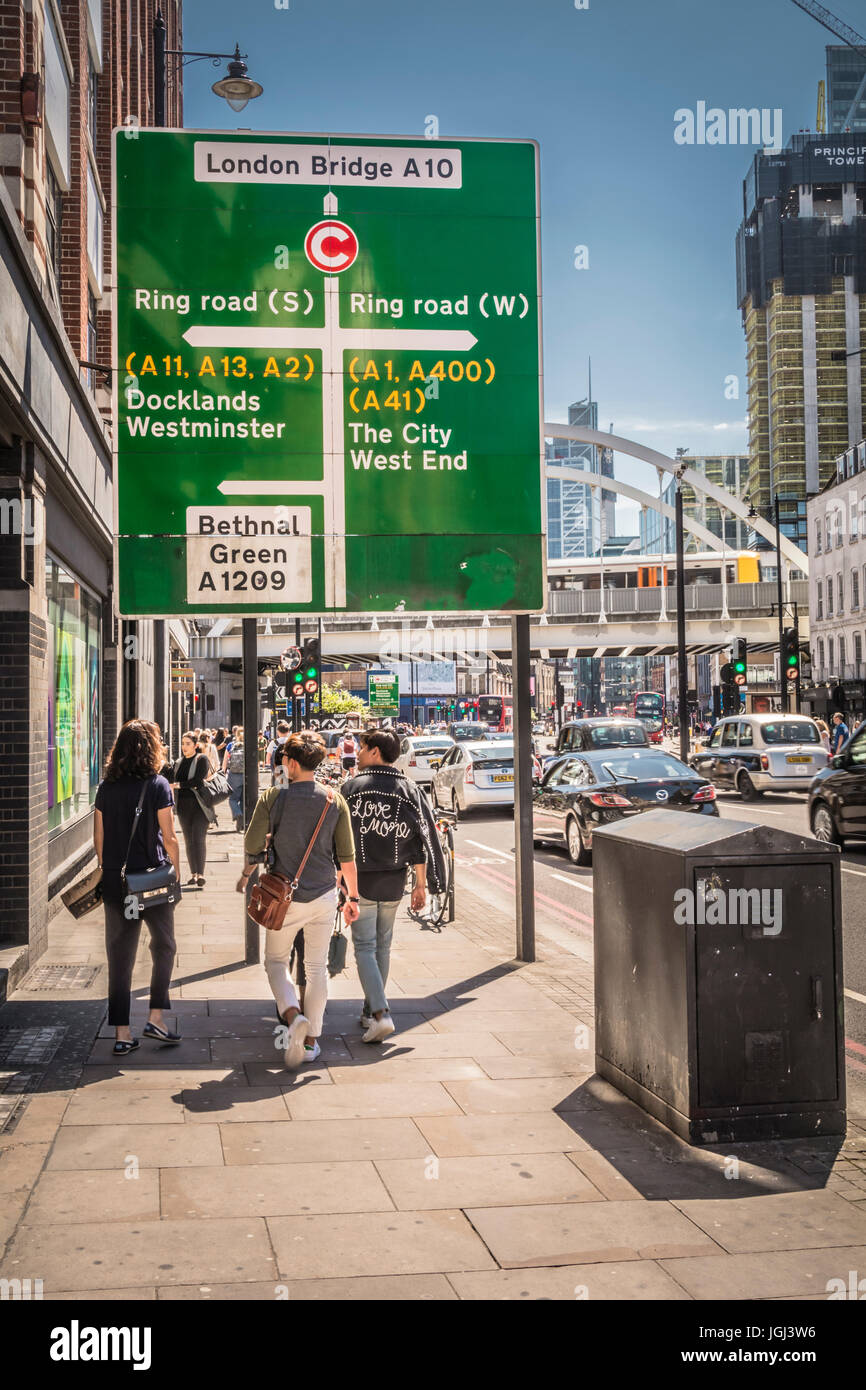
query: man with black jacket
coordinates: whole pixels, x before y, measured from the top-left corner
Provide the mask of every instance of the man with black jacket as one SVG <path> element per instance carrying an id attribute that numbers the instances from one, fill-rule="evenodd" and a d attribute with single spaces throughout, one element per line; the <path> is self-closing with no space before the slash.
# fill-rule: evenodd
<path id="1" fill-rule="evenodd" d="M 385 994 L 394 922 L 410 864 L 416 871 L 410 906 L 417 912 L 425 905 L 428 885 L 435 893 L 445 881 L 444 858 L 430 803 L 423 791 L 393 766 L 400 754 L 401 739 L 393 729 L 379 729 L 361 733 L 357 775 L 344 783 L 341 791 L 349 807 L 355 840 L 360 914 L 352 924 L 353 943 L 359 975 L 365 998 L 360 1021 L 365 1043 L 381 1042 L 395 1031 Z"/>

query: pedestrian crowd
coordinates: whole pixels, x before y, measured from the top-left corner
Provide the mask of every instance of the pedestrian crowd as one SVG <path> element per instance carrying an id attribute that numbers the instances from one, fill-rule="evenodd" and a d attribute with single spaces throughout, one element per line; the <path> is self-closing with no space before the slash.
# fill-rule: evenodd
<path id="1" fill-rule="evenodd" d="M 443 890 L 446 868 L 432 808 L 426 793 L 395 766 L 401 752 L 401 737 L 392 727 L 341 736 L 338 749 L 342 778 L 339 789 L 319 778 L 328 751 L 321 733 L 278 725 L 276 739 L 259 741 L 258 763 L 271 773 L 271 784 L 259 795 L 244 837 L 244 864 L 236 886 L 255 916 L 256 892 L 275 882 L 289 903 L 281 928 L 266 931 L 264 965 L 283 1035 L 286 1066 L 296 1067 L 319 1058 L 330 967 L 334 970 L 335 941 L 346 927 L 351 936 L 363 997 L 358 1020 L 364 1043 L 380 1043 L 395 1031 L 386 992 L 396 912 L 408 886 L 413 911 L 423 911 L 429 893 Z M 94 845 L 101 874 L 99 889 L 104 909 L 109 983 L 109 1025 L 115 1029 L 114 1054 L 122 1057 L 141 1045 L 130 1031 L 131 980 L 143 922 L 149 928 L 152 963 L 148 1018 L 141 1036 L 164 1044 L 182 1041 L 165 1021 L 175 954 L 174 911 L 182 892 L 204 890 L 208 831 L 216 819 L 215 804 L 228 799 L 236 830 L 243 830 L 244 750 L 242 728 L 186 731 L 181 739 L 181 756 L 172 762 L 155 722 L 133 719 L 123 725 L 111 750 L 95 800 Z M 182 886 L 175 814 L 184 840 L 190 876 Z M 264 871 L 251 894 L 251 881 L 257 867 Z"/>

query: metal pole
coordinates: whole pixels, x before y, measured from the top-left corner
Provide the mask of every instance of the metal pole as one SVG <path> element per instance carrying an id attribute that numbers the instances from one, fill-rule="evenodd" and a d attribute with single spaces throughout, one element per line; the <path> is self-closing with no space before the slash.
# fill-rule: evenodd
<path id="1" fill-rule="evenodd" d="M 798 658 L 794 688 L 795 711 L 798 715 L 801 711 L 801 670 L 799 657 L 800 653 L 800 642 L 798 605 L 795 601 L 793 605 L 794 617 L 794 630 L 796 638 L 796 647 Z M 787 680 L 787 674 L 784 678 Z"/>
<path id="2" fill-rule="evenodd" d="M 320 728 L 321 728 L 322 714 L 323 670 L 322 647 L 322 620 L 320 616 L 317 620 L 317 632 L 319 657 L 318 666 L 318 689 L 316 697 L 316 712 Z"/>
<path id="3" fill-rule="evenodd" d="M 784 622 L 781 551 L 780 540 L 780 510 L 778 493 L 774 499 L 774 508 L 776 532 L 777 580 L 777 594 L 779 641 L 779 670 L 780 692 L 780 707 L 782 713 L 788 713 L 788 703 L 786 683 L 786 675 L 784 667 Z"/>
<path id="4" fill-rule="evenodd" d="M 165 65 L 166 27 L 162 12 L 158 8 L 153 27 L 154 106 L 154 126 L 163 128 L 166 124 L 166 70 Z"/>
<path id="5" fill-rule="evenodd" d="M 242 659 L 244 750 L 244 781 L 243 794 L 244 826 L 249 826 L 258 797 L 258 722 L 259 700 L 257 655 L 257 624 L 255 618 L 242 618 Z M 246 910 L 245 898 L 245 960 L 247 964 L 258 963 L 260 959 L 259 927 Z M 255 869 L 248 883 L 248 893 L 257 876 Z"/>
<path id="6" fill-rule="evenodd" d="M 294 698 L 293 691 L 291 684 L 287 681 L 287 690 L 291 703 L 291 725 L 293 734 L 299 732 L 300 728 L 300 709 L 301 701 Z M 296 618 L 295 623 L 295 646 L 300 648 L 301 644 L 301 625 L 300 618 Z"/>
<path id="7" fill-rule="evenodd" d="M 532 826 L 532 782 L 530 660 L 530 615 L 512 616 L 512 686 L 514 734 L 516 911 L 516 958 L 530 963 L 535 960 L 534 861 Z"/>
<path id="8" fill-rule="evenodd" d="M 677 572 L 676 583 L 677 607 L 678 710 L 680 745 L 680 758 L 687 763 L 690 749 L 687 672 L 685 610 L 684 540 L 682 483 L 678 477 L 675 498 L 676 544 L 676 556 Z"/>

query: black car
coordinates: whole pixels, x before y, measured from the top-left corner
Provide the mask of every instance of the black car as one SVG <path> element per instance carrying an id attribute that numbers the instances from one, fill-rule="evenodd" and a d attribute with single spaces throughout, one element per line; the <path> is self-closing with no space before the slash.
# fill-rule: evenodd
<path id="1" fill-rule="evenodd" d="M 542 779 L 533 786 L 533 841 L 537 845 L 549 842 L 565 848 L 574 864 L 585 865 L 591 861 L 593 828 L 650 809 L 672 809 L 718 816 L 713 784 L 673 756 L 655 747 L 601 750 L 561 757 L 549 765 Z"/>
<path id="2" fill-rule="evenodd" d="M 812 782 L 809 791 L 809 819 L 812 832 L 817 839 L 842 846 L 846 840 L 866 838 L 866 723 L 863 723 Z"/>
<path id="3" fill-rule="evenodd" d="M 568 753 L 629 747 L 650 747 L 650 742 L 645 725 L 641 721 L 619 717 L 595 717 L 566 722 L 560 729 L 554 751 L 548 755 L 546 761 L 558 758 Z"/>

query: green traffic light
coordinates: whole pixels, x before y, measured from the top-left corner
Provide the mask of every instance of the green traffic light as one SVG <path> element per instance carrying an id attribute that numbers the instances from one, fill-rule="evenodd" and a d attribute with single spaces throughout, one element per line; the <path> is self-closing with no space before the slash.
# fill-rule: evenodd
<path id="1" fill-rule="evenodd" d="M 746 669 L 746 665 L 743 661 L 738 661 L 734 663 L 734 668 L 737 673 L 740 674 L 744 673 Z"/>
<path id="2" fill-rule="evenodd" d="M 797 666 L 798 662 L 798 657 L 792 653 L 788 658 L 788 666 L 793 667 Z"/>
<path id="3" fill-rule="evenodd" d="M 316 669 L 313 665 L 306 671 L 306 679 L 315 679 L 317 675 Z"/>

